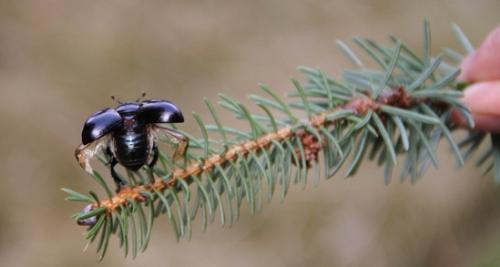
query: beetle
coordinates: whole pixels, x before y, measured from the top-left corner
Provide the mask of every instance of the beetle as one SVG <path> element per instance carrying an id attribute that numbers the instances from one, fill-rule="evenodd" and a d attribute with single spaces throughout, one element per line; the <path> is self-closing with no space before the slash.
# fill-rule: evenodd
<path id="1" fill-rule="evenodd" d="M 174 161 L 184 155 L 189 144 L 188 138 L 171 128 L 158 125 L 164 123 L 181 123 L 185 121 L 180 108 L 170 101 L 157 99 L 140 101 L 146 95 L 143 93 L 142 97 L 133 102 L 122 102 L 112 97 L 119 105 L 115 108 L 106 108 L 98 111 L 89 116 L 84 124 L 81 135 L 82 143 L 75 149 L 75 156 L 80 166 L 89 173 L 93 175 L 93 170 L 89 160 L 98 153 L 102 151 L 109 156 L 111 175 L 117 187 L 116 192 L 120 191 L 127 184 L 119 176 L 114 168 L 118 163 L 130 171 L 137 171 L 143 166 L 147 164 L 151 170 L 157 162 L 159 154 L 157 140 L 160 133 L 171 139 L 176 140 L 177 146 L 173 155 Z"/>

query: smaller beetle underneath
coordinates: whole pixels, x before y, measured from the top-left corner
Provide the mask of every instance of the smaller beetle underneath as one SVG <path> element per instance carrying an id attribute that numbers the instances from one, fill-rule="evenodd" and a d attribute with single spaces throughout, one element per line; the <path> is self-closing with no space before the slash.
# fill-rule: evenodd
<path id="1" fill-rule="evenodd" d="M 85 122 L 82 132 L 82 143 L 75 149 L 75 156 L 81 167 L 93 175 L 93 170 L 90 164 L 90 159 L 96 154 L 101 151 L 105 152 L 110 158 L 111 175 L 117 187 L 116 192 L 127 184 L 120 177 L 114 168 L 119 163 L 128 170 L 136 171 L 146 164 L 152 169 L 158 158 L 157 135 L 162 134 L 171 139 L 176 140 L 178 144 L 173 156 L 174 160 L 184 155 L 188 146 L 189 140 L 176 130 L 158 125 L 162 123 L 183 123 L 184 119 L 181 110 L 172 102 L 164 100 L 147 100 L 140 102 L 134 102 L 122 103 L 115 109 L 108 108 L 98 111 L 90 116 Z"/>

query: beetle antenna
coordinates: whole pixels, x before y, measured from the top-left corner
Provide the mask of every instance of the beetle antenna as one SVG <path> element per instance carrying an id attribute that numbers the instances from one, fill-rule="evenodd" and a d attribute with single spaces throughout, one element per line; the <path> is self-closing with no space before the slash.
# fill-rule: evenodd
<path id="1" fill-rule="evenodd" d="M 135 101 L 138 102 L 142 100 L 143 100 L 146 95 L 146 92 L 142 92 L 141 96 Z"/>
<path id="2" fill-rule="evenodd" d="M 123 102 L 118 99 L 118 98 L 113 95 L 112 94 L 111 99 L 119 104 L 123 104 Z"/>

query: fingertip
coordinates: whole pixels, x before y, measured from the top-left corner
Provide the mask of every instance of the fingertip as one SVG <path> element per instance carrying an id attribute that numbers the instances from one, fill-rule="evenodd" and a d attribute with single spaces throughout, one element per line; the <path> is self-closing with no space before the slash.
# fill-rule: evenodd
<path id="1" fill-rule="evenodd" d="M 499 133 L 500 131 L 500 116 L 492 115 L 488 115 L 474 114 L 474 120 L 476 125 L 473 129 L 479 131 L 492 132 Z"/>
<path id="2" fill-rule="evenodd" d="M 500 116 L 500 81 L 492 81 L 490 82 L 485 82 L 477 83 L 472 85 L 464 92 L 464 96 L 463 100 L 468 107 L 475 113 L 482 114 L 496 115 Z"/>
<path id="3" fill-rule="evenodd" d="M 493 31 L 491 32 L 477 50 L 466 57 L 460 65 L 462 72 L 459 79 L 470 82 L 483 81 L 488 81 L 500 79 L 500 53 L 497 52 L 500 50 L 500 27 L 498 27 Z"/>

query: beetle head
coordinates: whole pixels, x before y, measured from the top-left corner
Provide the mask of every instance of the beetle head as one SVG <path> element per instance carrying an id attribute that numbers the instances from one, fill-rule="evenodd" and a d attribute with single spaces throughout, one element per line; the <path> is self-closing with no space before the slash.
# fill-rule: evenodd
<path id="1" fill-rule="evenodd" d="M 125 116 L 132 115 L 136 114 L 139 109 L 141 105 L 138 103 L 128 102 L 130 103 L 123 103 L 116 108 L 116 110 L 121 116 Z"/>

